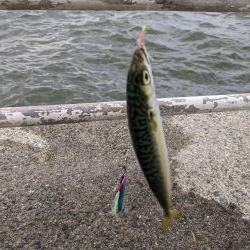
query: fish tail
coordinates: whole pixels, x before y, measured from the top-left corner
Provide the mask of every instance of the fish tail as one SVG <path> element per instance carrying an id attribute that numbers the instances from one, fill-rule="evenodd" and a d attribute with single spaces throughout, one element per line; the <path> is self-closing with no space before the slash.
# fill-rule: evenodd
<path id="1" fill-rule="evenodd" d="M 181 215 L 181 211 L 177 210 L 173 209 L 175 210 L 171 210 L 167 215 L 166 213 L 163 219 L 162 226 L 162 227 L 165 232 L 169 226 L 171 219 L 179 218 Z"/>

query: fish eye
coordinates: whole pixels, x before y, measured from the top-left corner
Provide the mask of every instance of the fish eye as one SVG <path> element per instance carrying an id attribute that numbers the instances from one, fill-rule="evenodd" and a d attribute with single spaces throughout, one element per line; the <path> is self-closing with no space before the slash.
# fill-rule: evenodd
<path id="1" fill-rule="evenodd" d="M 150 78 L 149 74 L 145 69 L 143 72 L 143 82 L 146 86 L 147 85 L 150 83 Z"/>

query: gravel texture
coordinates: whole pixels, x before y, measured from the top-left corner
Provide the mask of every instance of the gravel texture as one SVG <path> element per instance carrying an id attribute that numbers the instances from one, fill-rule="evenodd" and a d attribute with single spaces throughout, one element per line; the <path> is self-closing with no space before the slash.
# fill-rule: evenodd
<path id="1" fill-rule="evenodd" d="M 172 221 L 169 229 L 164 233 L 161 228 L 162 210 L 150 190 L 140 169 L 130 143 L 126 120 L 96 122 L 76 124 L 5 129 L 0 129 L 0 249 L 180 249 L 250 249 L 250 209 L 249 204 L 250 186 L 250 176 L 249 169 L 250 163 L 249 150 L 250 112 L 240 111 L 240 112 L 164 117 L 164 125 L 171 163 L 173 191 L 173 207 L 183 211 L 182 218 Z M 113 197 L 112 191 L 121 174 L 123 165 L 127 166 L 127 179 L 124 210 L 117 216 L 110 215 L 110 207 Z"/>

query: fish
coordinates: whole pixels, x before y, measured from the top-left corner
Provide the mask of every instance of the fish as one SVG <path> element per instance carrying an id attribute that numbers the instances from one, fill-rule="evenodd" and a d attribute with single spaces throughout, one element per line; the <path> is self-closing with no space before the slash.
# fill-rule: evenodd
<path id="1" fill-rule="evenodd" d="M 127 106 L 128 125 L 132 144 L 140 166 L 145 176 L 150 188 L 154 194 L 164 211 L 164 216 L 162 224 L 162 228 L 165 230 L 169 227 L 170 219 L 179 217 L 182 213 L 178 210 L 171 210 L 171 190 L 170 167 L 167 149 L 160 112 L 155 92 L 155 87 L 152 72 L 150 58 L 143 41 L 145 35 L 141 34 L 145 31 L 145 27 L 141 33 L 138 40 L 138 47 L 133 54 L 132 61 L 127 76 L 126 96 Z"/>

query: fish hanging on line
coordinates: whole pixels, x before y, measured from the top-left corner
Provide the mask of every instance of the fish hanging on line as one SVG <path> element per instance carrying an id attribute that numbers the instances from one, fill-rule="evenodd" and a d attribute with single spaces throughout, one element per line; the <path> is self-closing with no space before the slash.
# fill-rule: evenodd
<path id="1" fill-rule="evenodd" d="M 130 68 L 129 69 L 127 79 L 127 108 L 129 129 L 132 142 L 137 158 L 149 185 L 164 211 L 164 217 L 162 226 L 165 231 L 168 228 L 171 218 L 175 218 L 180 216 L 181 212 L 177 210 L 171 210 L 171 192 L 170 169 L 167 150 L 159 108 L 155 93 L 155 88 L 151 68 L 150 57 L 144 44 L 146 27 L 144 26 L 137 41 L 138 47 L 134 52 Z"/>

